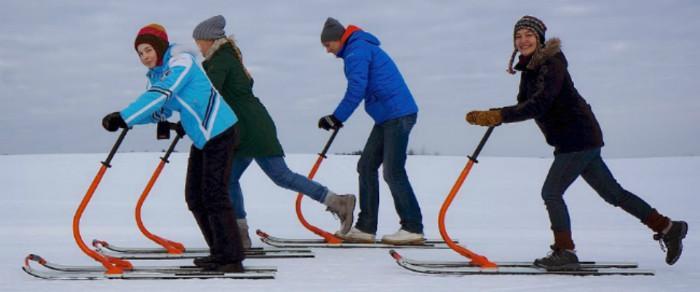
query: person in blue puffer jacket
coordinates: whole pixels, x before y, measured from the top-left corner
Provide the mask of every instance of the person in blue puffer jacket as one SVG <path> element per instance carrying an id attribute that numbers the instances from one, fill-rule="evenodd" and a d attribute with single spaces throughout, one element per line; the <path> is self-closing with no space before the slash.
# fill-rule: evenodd
<path id="1" fill-rule="evenodd" d="M 344 71 L 348 84 L 344 97 L 333 113 L 319 119 L 318 127 L 328 130 L 340 128 L 363 100 L 365 111 L 371 116 L 375 123 L 358 162 L 360 211 L 356 225 L 347 234 L 336 234 L 347 241 L 356 242 L 374 242 L 378 221 L 379 190 L 378 179 L 378 169 L 383 163 L 383 176 L 390 189 L 400 221 L 401 227 L 396 233 L 383 236 L 382 242 L 393 244 L 422 244 L 424 240 L 421 210 L 408 178 L 405 168 L 409 135 L 416 122 L 418 109 L 413 97 L 396 65 L 386 52 L 381 49 L 379 40 L 374 36 L 353 25 L 346 28 L 335 19 L 328 17 L 321 34 L 321 42 L 328 52 L 344 60 Z"/>
<path id="2" fill-rule="evenodd" d="M 170 46 L 165 28 L 157 24 L 149 24 L 138 31 L 134 46 L 142 63 L 149 68 L 147 75 L 149 82 L 148 90 L 120 112 L 116 112 L 106 115 L 102 122 L 104 128 L 110 132 L 140 124 L 166 122 L 174 111 L 180 112 L 181 121 L 175 127 L 178 134 L 190 137 L 193 142 L 190 152 L 186 184 L 186 201 L 197 222 L 212 254 L 207 257 L 196 259 L 195 264 L 207 270 L 223 272 L 243 272 L 242 263 L 244 256 L 234 210 L 228 192 L 228 182 L 232 161 L 238 142 L 237 116 L 213 87 L 201 68 L 197 66 L 193 55 L 185 52 L 177 52 L 176 46 Z"/>

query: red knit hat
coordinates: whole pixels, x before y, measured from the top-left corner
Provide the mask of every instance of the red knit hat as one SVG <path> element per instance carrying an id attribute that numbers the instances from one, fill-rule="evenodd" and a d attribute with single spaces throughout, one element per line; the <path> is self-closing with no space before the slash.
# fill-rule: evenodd
<path id="1" fill-rule="evenodd" d="M 136 51 L 139 44 L 145 43 L 149 44 L 153 47 L 157 54 L 158 58 L 157 66 L 163 65 L 162 64 L 163 57 L 169 45 L 168 37 L 165 28 L 161 25 L 154 23 L 152 23 L 145 26 L 140 29 L 134 42 L 134 47 Z"/>

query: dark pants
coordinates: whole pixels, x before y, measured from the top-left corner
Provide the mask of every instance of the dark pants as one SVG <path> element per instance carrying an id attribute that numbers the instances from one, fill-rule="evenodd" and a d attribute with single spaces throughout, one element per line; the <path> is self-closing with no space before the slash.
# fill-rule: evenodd
<path id="1" fill-rule="evenodd" d="M 571 230 L 570 217 L 563 196 L 566 190 L 576 179 L 580 175 L 605 201 L 614 206 L 619 207 L 643 222 L 651 215 L 653 210 L 650 205 L 640 198 L 623 188 L 616 180 L 600 156 L 600 148 L 577 152 L 556 154 L 542 189 L 542 197 L 546 206 L 551 224 L 551 229 L 555 232 L 567 232 Z"/>
<path id="2" fill-rule="evenodd" d="M 238 142 L 238 126 L 233 126 L 207 142 L 203 149 L 198 149 L 192 145 L 190 152 L 186 183 L 186 201 L 198 224 L 202 233 L 210 248 L 211 254 L 215 261 L 222 263 L 241 262 L 244 258 L 244 254 L 239 231 L 236 223 L 235 212 L 228 191 L 228 185 L 231 169 L 231 164 Z"/>
<path id="3" fill-rule="evenodd" d="M 371 132 L 356 168 L 359 174 L 359 197 L 360 211 L 356 225 L 357 229 L 372 234 L 376 233 L 378 221 L 379 195 L 378 169 L 383 163 L 383 177 L 390 189 L 396 211 L 400 218 L 400 224 L 404 230 L 415 233 L 423 233 L 422 214 L 417 200 L 408 178 L 405 168 L 409 135 L 416 122 L 417 114 L 396 118 L 374 126 Z"/>

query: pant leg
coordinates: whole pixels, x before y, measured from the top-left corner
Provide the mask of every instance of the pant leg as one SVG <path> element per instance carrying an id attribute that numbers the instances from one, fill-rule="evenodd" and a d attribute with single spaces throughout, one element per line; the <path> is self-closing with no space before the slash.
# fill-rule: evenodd
<path id="1" fill-rule="evenodd" d="M 208 247 L 211 247 L 213 243 L 212 238 L 211 227 L 209 223 L 209 215 L 202 200 L 202 172 L 203 174 L 202 165 L 203 154 L 202 151 L 192 146 L 190 150 L 190 154 L 188 160 L 185 188 L 185 198 L 188 208 L 192 213 L 195 219 Z"/>
<path id="2" fill-rule="evenodd" d="M 238 139 L 238 127 L 234 126 L 207 142 L 203 150 L 203 158 L 202 162 L 203 174 L 202 179 L 203 192 L 202 199 L 209 214 L 209 219 L 212 230 L 212 237 L 213 245 L 210 249 L 213 258 L 220 263 L 230 263 L 242 261 L 245 257 L 238 227 L 236 223 L 236 216 L 228 190 L 233 158 Z"/>
<path id="3" fill-rule="evenodd" d="M 358 161 L 357 169 L 359 176 L 359 202 L 360 210 L 355 227 L 364 232 L 375 234 L 377 229 L 378 219 L 379 192 L 378 169 L 382 162 L 383 158 L 384 145 L 383 130 L 379 125 L 374 125 L 361 155 Z"/>
<path id="4" fill-rule="evenodd" d="M 404 230 L 415 233 L 423 233 L 422 214 L 417 199 L 408 178 L 405 167 L 407 156 L 407 147 L 410 133 L 416 121 L 418 115 L 414 114 L 385 122 L 382 126 L 384 129 L 383 173 L 383 177 L 390 189 L 396 211 L 399 216 L 401 225 Z"/>
<path id="5" fill-rule="evenodd" d="M 551 225 L 551 229 L 555 232 L 567 232 L 571 230 L 571 226 L 570 219 L 567 207 L 563 199 L 563 196 L 566 190 L 585 169 L 595 155 L 594 150 L 556 154 L 553 162 L 547 175 L 541 194 L 548 212 Z"/>
<path id="6" fill-rule="evenodd" d="M 254 158 L 246 157 L 234 157 L 229 182 L 229 191 L 232 202 L 238 220 L 239 219 L 245 219 L 247 215 L 245 208 L 244 195 L 243 197 L 242 189 L 240 183 L 240 179 L 242 175 L 251 163 Z"/>
<path id="7" fill-rule="evenodd" d="M 624 189 L 616 180 L 600 155 L 600 149 L 597 154 L 588 166 L 581 174 L 584 179 L 604 200 L 610 204 L 621 208 L 638 219 L 643 222 L 652 214 L 652 207 L 642 199 L 630 192 Z"/>
<path id="8" fill-rule="evenodd" d="M 277 185 L 283 188 L 302 193 L 315 200 L 323 204 L 328 191 L 328 188 L 318 183 L 290 170 L 282 156 L 273 156 L 271 157 L 261 157 L 255 158 L 256 162 L 269 178 Z"/>

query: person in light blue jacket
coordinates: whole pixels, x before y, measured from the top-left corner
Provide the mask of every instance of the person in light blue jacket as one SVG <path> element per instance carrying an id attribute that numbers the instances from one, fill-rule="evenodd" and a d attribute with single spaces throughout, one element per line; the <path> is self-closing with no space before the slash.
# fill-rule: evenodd
<path id="1" fill-rule="evenodd" d="M 102 122 L 105 130 L 112 131 L 141 124 L 158 123 L 165 123 L 175 110 L 179 112 L 181 121 L 174 126 L 178 134 L 190 137 L 193 142 L 190 152 L 185 193 L 188 207 L 193 214 L 210 249 L 211 256 L 195 259 L 195 264 L 207 270 L 223 272 L 242 272 L 243 250 L 233 208 L 228 191 L 228 181 L 231 169 L 231 164 L 238 142 L 237 116 L 212 86 L 202 69 L 198 67 L 192 54 L 178 51 L 177 46 L 170 45 L 165 28 L 157 24 L 150 24 L 140 30 L 135 40 L 134 46 L 143 64 L 150 69 L 147 74 L 149 82 L 148 90 L 120 112 L 116 112 L 106 115 Z"/>
<path id="2" fill-rule="evenodd" d="M 364 242 L 374 242 L 377 228 L 379 199 L 378 170 L 383 163 L 383 177 L 389 186 L 400 221 L 401 227 L 396 233 L 384 236 L 382 242 L 393 244 L 422 244 L 424 240 L 421 210 L 408 178 L 405 168 L 409 135 L 416 122 L 418 109 L 413 97 L 396 65 L 386 52 L 381 49 L 379 39 L 353 25 L 346 28 L 336 20 L 329 17 L 326 21 L 321 36 L 321 41 L 327 52 L 343 59 L 345 67 L 344 72 L 348 82 L 347 89 L 343 98 L 333 114 L 322 117 L 317 125 L 325 130 L 341 128 L 360 103 L 364 101 L 365 111 L 371 116 L 375 123 L 358 162 L 360 211 L 356 225 L 347 234 L 338 234 L 347 241 Z"/>

